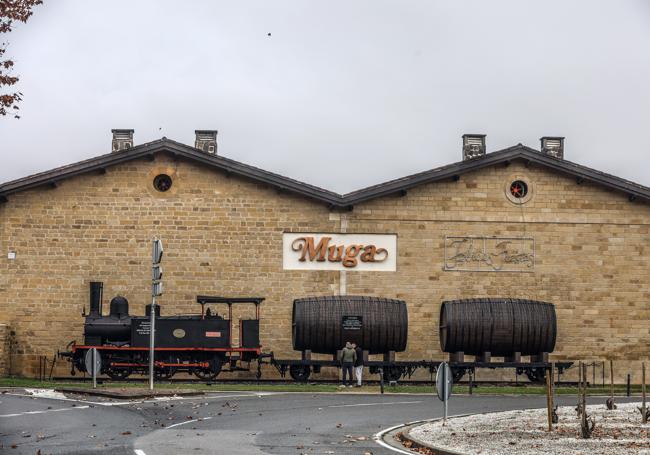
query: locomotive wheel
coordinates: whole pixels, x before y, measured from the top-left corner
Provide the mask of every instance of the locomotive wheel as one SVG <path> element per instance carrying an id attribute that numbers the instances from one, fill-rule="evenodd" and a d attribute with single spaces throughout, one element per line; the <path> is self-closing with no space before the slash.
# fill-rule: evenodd
<path id="1" fill-rule="evenodd" d="M 111 379 L 116 380 L 122 380 L 127 378 L 131 373 L 130 369 L 124 368 L 112 368 L 108 370 L 107 369 L 106 373 Z"/>
<path id="2" fill-rule="evenodd" d="M 291 365 L 289 371 L 290 375 L 295 381 L 300 382 L 307 382 L 311 372 L 310 367 L 305 365 Z"/>
<path id="3" fill-rule="evenodd" d="M 531 382 L 538 383 L 544 383 L 546 379 L 546 372 L 544 368 L 529 368 L 524 371 L 526 375 Z"/>
<path id="4" fill-rule="evenodd" d="M 172 378 L 176 372 L 176 368 L 172 367 L 164 367 L 160 368 L 156 368 L 154 371 L 154 377 L 158 380 L 168 380 Z"/>
<path id="5" fill-rule="evenodd" d="M 383 369 L 383 371 L 384 381 L 388 382 L 397 381 L 402 377 L 403 372 L 401 368 L 399 367 L 392 366 L 388 366 Z"/>
<path id="6" fill-rule="evenodd" d="M 210 367 L 208 368 L 194 368 L 192 371 L 195 376 L 202 380 L 211 381 L 215 379 L 219 374 L 221 370 L 223 362 L 221 358 L 214 358 L 209 361 Z"/>

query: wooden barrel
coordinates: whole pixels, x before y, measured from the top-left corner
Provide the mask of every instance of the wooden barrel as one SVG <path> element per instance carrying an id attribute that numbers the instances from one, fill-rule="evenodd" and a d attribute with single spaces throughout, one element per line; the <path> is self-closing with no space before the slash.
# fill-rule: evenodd
<path id="1" fill-rule="evenodd" d="M 342 349 L 347 341 L 352 342 L 374 355 L 391 351 L 401 352 L 405 350 L 407 342 L 408 322 L 406 303 L 400 300 L 363 296 L 322 296 L 297 299 L 293 302 L 292 330 L 293 348 L 300 351 L 310 350 L 314 353 L 335 354 L 337 350 Z"/>
<path id="2" fill-rule="evenodd" d="M 446 301 L 442 303 L 440 314 L 440 344 L 444 352 L 463 352 L 470 355 L 480 355 L 486 351 L 495 356 L 510 356 L 517 352 L 523 355 L 535 355 L 554 350 L 557 332 L 556 316 L 554 304 L 530 300 L 499 298 L 479 298 L 473 299 Z"/>

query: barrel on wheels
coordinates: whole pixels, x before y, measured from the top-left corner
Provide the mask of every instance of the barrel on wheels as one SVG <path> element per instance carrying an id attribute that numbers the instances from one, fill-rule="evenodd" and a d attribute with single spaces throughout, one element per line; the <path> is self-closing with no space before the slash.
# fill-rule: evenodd
<path id="1" fill-rule="evenodd" d="M 442 302 L 439 329 L 441 349 L 457 358 L 466 354 L 473 355 L 482 360 L 488 359 L 492 356 L 503 357 L 507 360 L 518 360 L 521 355 L 529 355 L 533 359 L 544 359 L 555 347 L 557 332 L 556 314 L 554 305 L 546 302 L 520 299 L 498 298 L 480 298 Z M 531 376 L 528 372 L 534 371 L 526 368 L 526 372 L 531 380 L 538 381 L 544 379 L 537 374 Z"/>
<path id="2" fill-rule="evenodd" d="M 314 353 L 327 354 L 334 354 L 349 341 L 355 343 L 371 354 L 381 354 L 391 351 L 400 352 L 405 350 L 407 342 L 408 322 L 406 303 L 400 300 L 365 296 L 321 296 L 296 299 L 293 303 L 292 330 L 293 349 L 301 351 L 309 350 Z"/>

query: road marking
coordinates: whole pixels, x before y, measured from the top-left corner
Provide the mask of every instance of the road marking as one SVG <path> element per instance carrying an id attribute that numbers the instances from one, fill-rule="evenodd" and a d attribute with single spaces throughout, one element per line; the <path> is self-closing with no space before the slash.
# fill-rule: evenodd
<path id="1" fill-rule="evenodd" d="M 90 406 L 77 406 L 75 407 L 65 408 L 45 410 L 33 411 L 28 411 L 20 413 L 0 415 L 0 418 L 16 417 L 18 416 L 31 415 L 48 413 L 53 412 L 58 412 L 90 408 Z"/>
<path id="2" fill-rule="evenodd" d="M 202 420 L 194 419 L 185 421 L 170 425 L 165 427 L 165 429 L 169 429 L 183 425 L 190 423 L 195 423 L 201 421 L 209 420 L 213 418 L 213 417 L 208 416 L 201 419 Z"/>
<path id="3" fill-rule="evenodd" d="M 411 451 L 407 451 L 397 448 L 386 443 L 383 438 L 388 433 L 402 427 L 406 427 L 421 424 L 442 420 L 442 417 L 437 417 L 435 418 L 412 421 L 408 423 L 402 424 L 397 425 L 383 430 L 377 433 L 373 436 L 373 440 L 379 445 L 397 453 L 408 455 L 412 455 L 416 452 Z M 473 414 L 455 414 L 457 415 L 448 416 L 448 418 L 457 417 L 465 417 Z"/>
<path id="4" fill-rule="evenodd" d="M 402 450 L 398 448 L 392 446 L 387 443 L 383 440 L 383 436 L 388 433 L 396 429 L 404 426 L 404 424 L 401 424 L 394 426 L 381 431 L 374 435 L 373 440 L 379 445 L 394 452 L 406 455 L 413 455 L 415 452 Z"/>
<path id="5" fill-rule="evenodd" d="M 407 404 L 414 404 L 421 403 L 424 401 L 403 401 L 399 402 L 391 402 L 369 403 L 352 404 L 340 405 L 336 405 L 326 406 L 329 408 L 337 408 L 352 407 L 373 406 L 384 405 Z"/>
<path id="6" fill-rule="evenodd" d="M 146 455 L 146 454 L 143 450 L 139 449 L 134 449 L 135 454 L 138 455 Z"/>

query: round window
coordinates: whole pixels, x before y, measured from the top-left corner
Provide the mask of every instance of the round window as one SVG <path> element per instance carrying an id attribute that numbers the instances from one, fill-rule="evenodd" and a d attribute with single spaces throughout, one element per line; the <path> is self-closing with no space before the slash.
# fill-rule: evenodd
<path id="1" fill-rule="evenodd" d="M 521 180 L 514 180 L 510 185 L 509 191 L 511 196 L 516 199 L 520 199 L 525 198 L 528 194 L 528 187 L 527 183 Z"/>
<path id="2" fill-rule="evenodd" d="M 154 188 L 158 191 L 162 192 L 166 192 L 171 188 L 172 184 L 172 180 L 170 176 L 166 174 L 159 174 L 154 178 L 153 183 Z"/>

